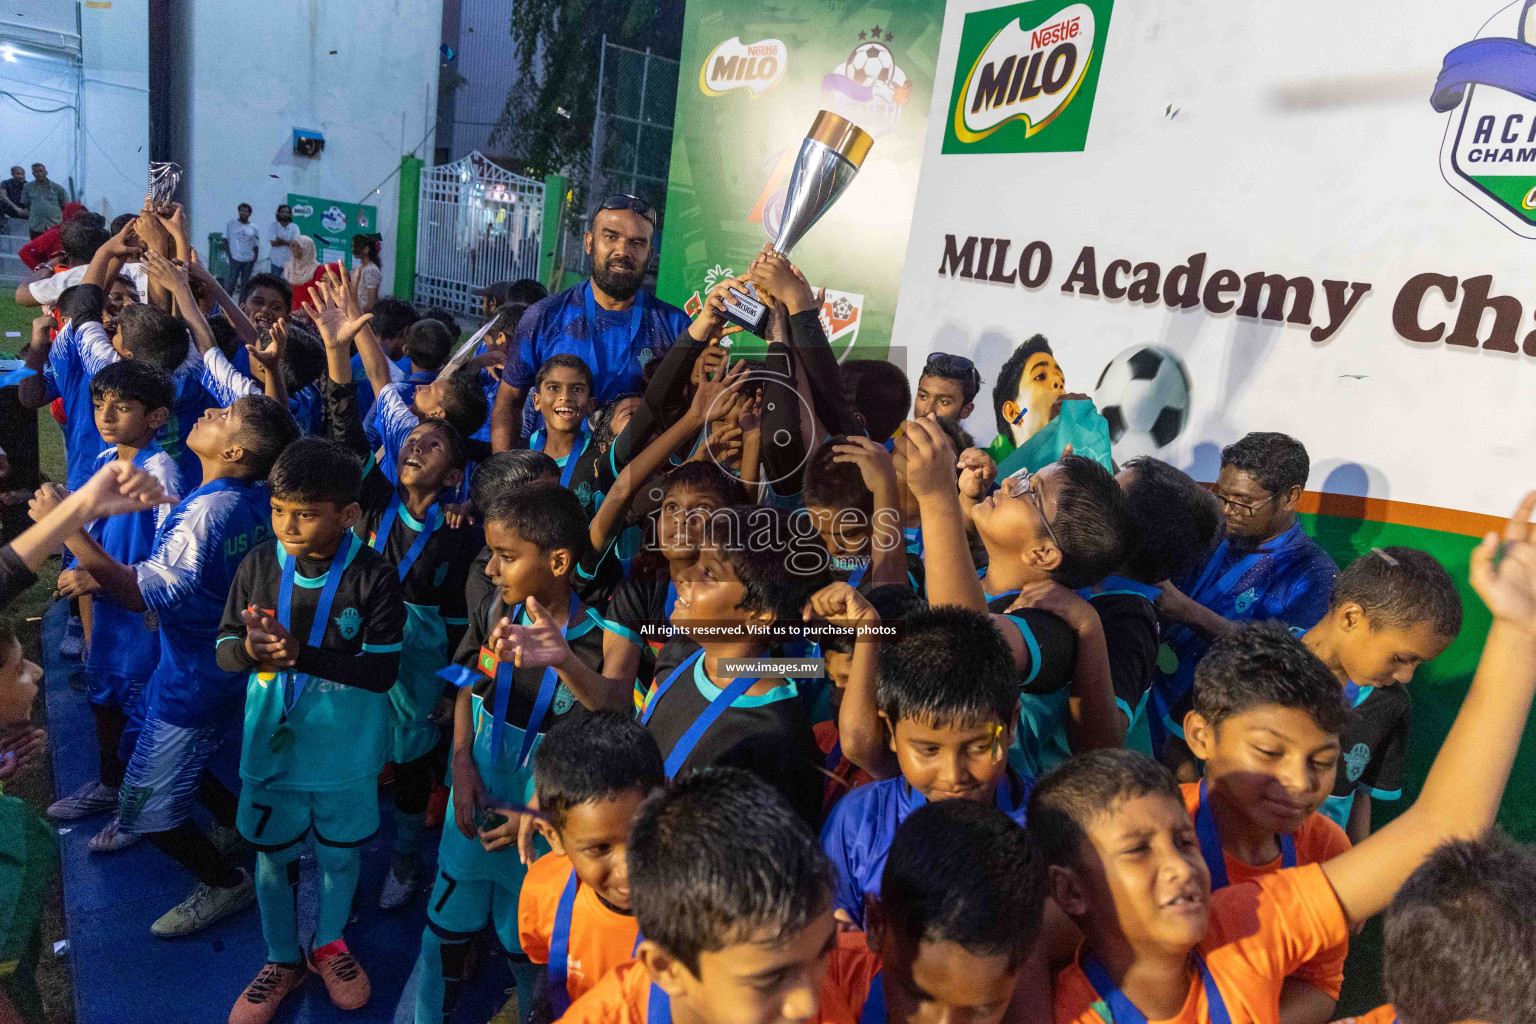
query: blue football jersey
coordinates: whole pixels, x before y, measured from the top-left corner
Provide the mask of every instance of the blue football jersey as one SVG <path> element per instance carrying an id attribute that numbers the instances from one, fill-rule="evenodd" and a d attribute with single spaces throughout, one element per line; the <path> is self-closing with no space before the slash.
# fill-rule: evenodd
<path id="1" fill-rule="evenodd" d="M 145 691 L 147 713 L 172 725 L 191 728 L 217 724 L 239 707 L 244 692 L 242 676 L 218 668 L 215 647 L 226 598 L 238 567 L 249 551 L 270 537 L 270 493 L 264 482 L 221 478 L 200 486 L 173 508 L 158 531 L 151 556 L 135 566 L 139 587 L 159 626 L 161 657 Z"/>

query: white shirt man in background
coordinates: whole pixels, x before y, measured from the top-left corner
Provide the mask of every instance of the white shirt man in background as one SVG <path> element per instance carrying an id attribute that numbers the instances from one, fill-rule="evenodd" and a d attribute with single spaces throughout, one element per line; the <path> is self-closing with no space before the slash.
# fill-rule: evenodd
<path id="1" fill-rule="evenodd" d="M 237 208 L 237 217 L 226 224 L 225 243 L 229 260 L 229 271 L 225 285 L 230 295 L 238 301 L 241 291 L 252 274 L 259 250 L 260 231 L 250 220 L 252 206 L 242 202 Z"/>
<path id="2" fill-rule="evenodd" d="M 266 229 L 266 237 L 271 246 L 270 259 L 270 271 L 281 276 L 289 258 L 289 246 L 301 233 L 297 225 L 292 223 L 292 213 L 289 205 L 283 204 L 276 209 L 276 220 Z"/>

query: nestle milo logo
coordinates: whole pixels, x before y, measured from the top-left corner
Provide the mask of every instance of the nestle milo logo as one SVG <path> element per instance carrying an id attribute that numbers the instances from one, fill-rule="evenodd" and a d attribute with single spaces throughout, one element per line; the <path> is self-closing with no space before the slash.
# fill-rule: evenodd
<path id="1" fill-rule="evenodd" d="M 1068 151 L 1084 149 L 1113 0 L 1083 0 L 1065 5 L 1058 0 L 1036 0 L 967 14 L 963 27 L 943 153 L 985 152 Z"/>

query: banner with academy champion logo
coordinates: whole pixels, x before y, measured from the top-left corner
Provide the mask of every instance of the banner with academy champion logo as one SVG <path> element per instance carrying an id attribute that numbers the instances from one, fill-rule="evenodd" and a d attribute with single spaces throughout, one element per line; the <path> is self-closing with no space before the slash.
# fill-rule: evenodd
<path id="1" fill-rule="evenodd" d="M 849 190 L 797 246 L 792 257 L 815 287 L 826 289 L 821 317 L 838 359 L 884 355 L 889 345 L 934 80 L 944 9 L 943 0 L 828 5 L 820 0 L 787 0 L 767 8 L 723 0 L 690 0 L 686 14 L 658 291 L 661 298 L 694 312 L 717 280 L 743 273 L 777 230 L 796 154 L 819 109 L 832 110 L 873 135 L 874 147 Z M 736 343 L 748 353 L 760 346 L 745 334 Z"/>
<path id="2" fill-rule="evenodd" d="M 1000 433 L 992 388 L 1007 357 L 1035 333 L 1049 339 L 1070 391 L 1090 394 L 1108 423 L 1116 460 L 1151 454 L 1212 481 L 1224 446 L 1251 430 L 1283 430 L 1307 444 L 1312 467 L 1305 507 L 1403 528 L 1477 536 L 1534 482 L 1529 454 L 1536 446 L 1536 290 L 1529 270 L 1536 257 L 1536 0 L 1362 0 L 1351 5 L 1319 0 L 1255 6 L 1216 0 L 955 0 L 948 5 L 894 332 L 916 361 L 931 350 L 971 356 L 985 381 L 967 428 L 982 443 Z M 1356 546 L 1381 534 L 1340 526 L 1341 543 Z M 1026 387 L 1004 399 L 1027 405 Z"/>

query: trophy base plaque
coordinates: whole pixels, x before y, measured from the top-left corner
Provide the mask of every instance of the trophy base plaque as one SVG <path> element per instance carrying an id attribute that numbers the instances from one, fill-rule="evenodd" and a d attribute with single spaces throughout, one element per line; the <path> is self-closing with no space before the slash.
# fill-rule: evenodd
<path id="1" fill-rule="evenodd" d="M 755 288 L 752 293 L 731 287 L 724 302 L 726 317 L 729 321 L 760 337 L 768 322 L 768 306 L 755 297 Z"/>

